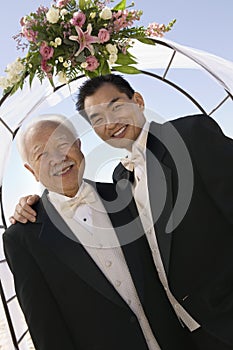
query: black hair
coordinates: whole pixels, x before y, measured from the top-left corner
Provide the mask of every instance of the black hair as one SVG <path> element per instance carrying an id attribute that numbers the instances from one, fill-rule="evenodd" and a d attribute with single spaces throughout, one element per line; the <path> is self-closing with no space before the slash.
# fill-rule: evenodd
<path id="1" fill-rule="evenodd" d="M 105 75 L 99 76 L 89 79 L 82 84 L 77 95 L 77 101 L 75 105 L 77 110 L 88 122 L 90 122 L 84 109 L 84 106 L 85 98 L 90 96 L 92 95 L 100 88 L 105 84 L 108 83 L 113 85 L 117 88 L 119 92 L 124 93 L 131 99 L 133 96 L 135 92 L 134 90 L 128 82 L 122 76 L 113 74 L 109 74 Z"/>

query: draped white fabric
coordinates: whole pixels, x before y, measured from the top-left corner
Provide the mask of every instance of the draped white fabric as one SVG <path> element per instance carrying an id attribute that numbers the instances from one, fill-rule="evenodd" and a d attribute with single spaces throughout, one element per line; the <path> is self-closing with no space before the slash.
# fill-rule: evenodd
<path id="1" fill-rule="evenodd" d="M 204 51 L 182 45 L 169 40 L 163 39 L 161 42 L 170 46 L 168 47 L 160 45 L 152 46 L 143 44 L 139 42 L 135 42 L 135 46 L 131 49 L 131 53 L 137 57 L 139 63 L 138 66 L 139 69 L 148 69 L 165 68 L 168 64 L 175 49 L 176 53 L 171 68 L 187 68 L 200 69 L 201 67 L 209 73 L 220 84 L 229 92 L 233 95 L 233 62 L 227 60 L 223 58 Z"/>

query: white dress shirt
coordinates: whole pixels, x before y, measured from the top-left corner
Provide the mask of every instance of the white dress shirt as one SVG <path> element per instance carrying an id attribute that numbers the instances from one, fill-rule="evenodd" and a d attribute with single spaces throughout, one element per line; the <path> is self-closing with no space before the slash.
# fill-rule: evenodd
<path id="1" fill-rule="evenodd" d="M 139 299 L 126 262 L 121 248 L 118 241 L 110 220 L 102 203 L 94 189 L 90 184 L 83 182 L 78 192 L 75 197 L 80 197 L 85 191 L 85 198 L 79 204 L 73 214 L 73 216 L 66 213 L 64 202 L 69 201 L 71 198 L 52 192 L 48 193 L 48 197 L 50 201 L 78 239 L 99 268 L 124 300 L 129 306 L 136 316 L 146 340 L 149 350 L 161 350 L 153 334 Z M 93 192 L 95 199 L 93 201 Z"/>
<path id="2" fill-rule="evenodd" d="M 154 229 L 153 219 L 152 217 L 149 199 L 149 194 L 147 180 L 146 155 L 146 145 L 150 123 L 146 122 L 138 138 L 134 143 L 132 149 L 131 157 L 127 157 L 126 160 L 122 159 L 122 164 L 131 171 L 134 169 L 134 173 L 135 179 L 133 187 L 133 194 L 142 223 L 152 254 L 155 266 L 162 284 L 166 292 L 167 296 L 179 319 L 187 326 L 190 331 L 193 331 L 200 327 L 200 326 L 179 303 L 172 294 L 170 290 L 166 274 L 161 257 Z M 131 159 L 132 164 L 129 163 Z"/>

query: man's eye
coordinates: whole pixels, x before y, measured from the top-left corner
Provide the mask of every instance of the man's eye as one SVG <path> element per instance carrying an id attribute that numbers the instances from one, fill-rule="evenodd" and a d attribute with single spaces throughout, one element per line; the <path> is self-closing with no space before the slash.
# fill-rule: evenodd
<path id="1" fill-rule="evenodd" d="M 92 120 L 92 123 L 95 127 L 97 125 L 101 125 L 103 122 L 103 118 L 101 117 L 97 118 L 96 118 Z"/>
<path id="2" fill-rule="evenodd" d="M 112 110 L 115 111 L 119 110 L 123 105 L 121 104 L 116 104 L 114 105 Z"/>
<path id="3" fill-rule="evenodd" d="M 47 156 L 48 153 L 47 152 L 43 152 L 41 153 L 37 156 L 37 160 L 38 160 Z"/>
<path id="4" fill-rule="evenodd" d="M 62 143 L 64 144 L 61 144 L 57 147 L 61 148 L 65 148 L 70 146 L 70 144 L 66 143 Z"/>

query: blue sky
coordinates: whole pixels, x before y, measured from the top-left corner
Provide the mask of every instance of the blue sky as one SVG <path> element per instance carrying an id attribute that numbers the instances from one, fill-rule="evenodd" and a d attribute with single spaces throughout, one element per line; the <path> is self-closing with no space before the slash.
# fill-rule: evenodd
<path id="1" fill-rule="evenodd" d="M 171 32 L 167 33 L 166 38 L 184 45 L 209 52 L 229 60 L 233 61 L 232 39 L 233 35 L 232 17 L 233 11 L 233 4 L 232 0 L 215 1 L 211 0 L 197 0 L 193 1 L 181 0 L 165 0 L 161 1 L 143 0 L 137 0 L 134 8 L 143 10 L 143 15 L 140 24 L 145 25 L 154 21 L 166 24 L 175 17 L 177 21 Z M 148 108 L 167 119 L 171 119 L 196 112 L 190 104 L 175 91 L 154 79 L 144 77 L 140 76 L 128 77 L 134 88 L 143 94 Z M 1 6 L 2 11 L 0 45 L 2 53 L 0 57 L 0 75 L 4 75 L 4 70 L 7 64 L 15 60 L 21 53 L 16 50 L 16 43 L 11 37 L 20 30 L 19 21 L 21 17 L 36 10 L 39 5 L 49 6 L 53 1 L 45 0 L 22 0 L 14 3 L 14 10 L 10 10 L 6 1 Z M 223 89 L 214 82 L 205 72 L 193 71 L 179 69 L 172 72 L 170 77 L 186 88 L 191 90 L 193 95 L 202 104 L 211 109 L 217 103 Z M 11 213 L 15 203 L 20 195 L 34 192 L 33 181 L 32 177 L 24 175 L 21 163 L 16 162 L 17 155 L 14 150 L 6 171 L 4 183 L 5 200 L 7 205 L 7 216 Z M 222 108 L 216 117 L 226 133 L 233 137 L 233 123 L 231 119 L 232 103 Z M 75 113 L 73 100 L 69 100 L 52 109 L 56 111 L 61 111 L 70 116 Z M 90 143 L 98 142 L 93 134 L 91 141 L 83 142 L 84 153 L 90 153 L 89 149 Z M 100 173 L 104 175 L 104 166 Z M 101 145 L 98 153 L 102 153 Z M 45 109 L 44 113 L 51 112 Z M 15 178 L 17 172 L 17 183 Z"/>

